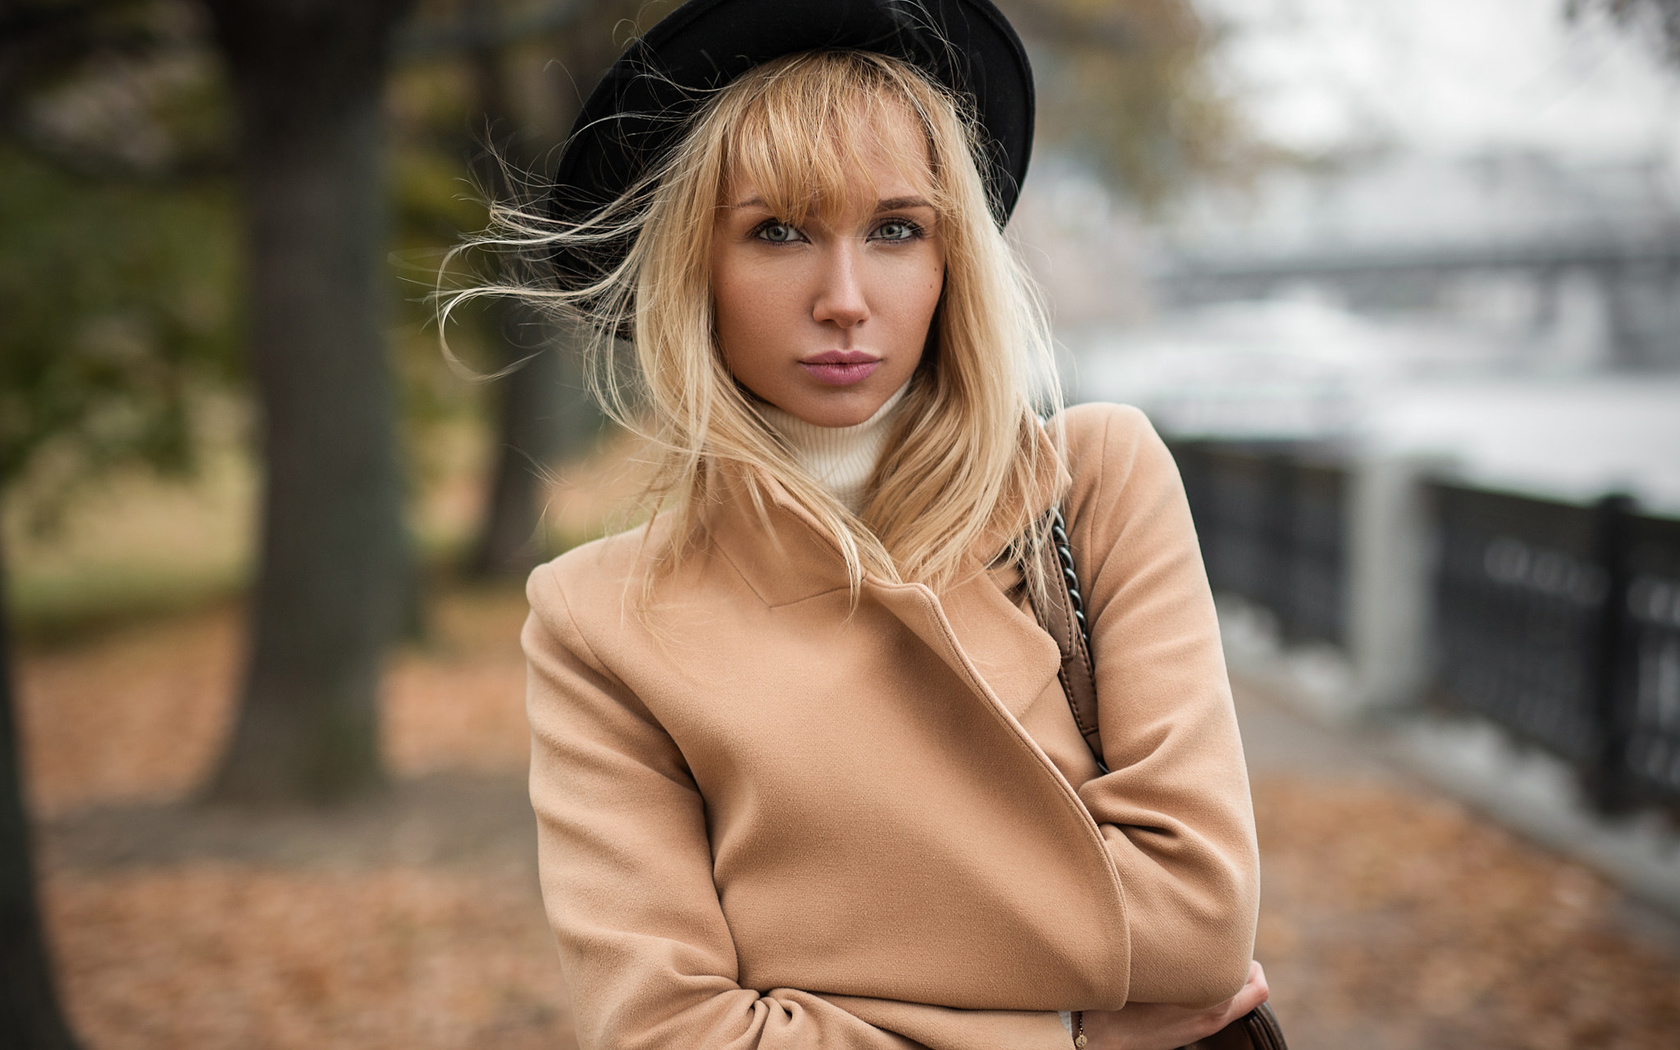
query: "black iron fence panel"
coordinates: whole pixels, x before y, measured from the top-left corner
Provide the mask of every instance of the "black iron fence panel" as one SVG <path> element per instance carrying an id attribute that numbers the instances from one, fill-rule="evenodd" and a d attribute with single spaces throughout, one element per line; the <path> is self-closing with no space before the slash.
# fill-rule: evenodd
<path id="1" fill-rule="evenodd" d="M 1428 485 L 1433 566 L 1430 593 L 1430 678 L 1438 700 L 1479 714 L 1573 762 L 1592 797 L 1607 809 L 1654 801 L 1680 807 L 1680 521 L 1641 515 L 1624 496 L 1582 506 L 1438 481 Z M 1307 447 L 1185 441 L 1173 443 L 1212 588 L 1243 597 L 1272 611 L 1286 640 L 1316 639 L 1346 646 L 1349 636 L 1352 470 Z"/>
<path id="2" fill-rule="evenodd" d="M 1627 521 L 1626 607 L 1625 627 L 1617 655 L 1616 690 L 1626 774 L 1636 795 L 1653 795 L 1672 802 L 1680 801 L 1680 521 L 1636 516 Z"/>
<path id="3" fill-rule="evenodd" d="M 1289 465 L 1287 533 L 1291 556 L 1286 559 L 1279 604 L 1285 610 L 1284 625 L 1286 633 L 1296 638 L 1310 638 L 1345 644 L 1348 637 L 1349 564 L 1348 545 L 1348 472 L 1340 467 L 1296 461 Z"/>
<path id="4" fill-rule="evenodd" d="M 1582 766 L 1596 765 L 1605 744 L 1597 682 L 1603 616 L 1609 591 L 1609 570 L 1597 558 L 1601 515 L 1593 509 L 1444 484 L 1432 486 L 1438 547 L 1432 617 L 1434 681 L 1448 703 L 1480 712 Z"/>
<path id="5" fill-rule="evenodd" d="M 1341 645 L 1346 640 L 1348 593 L 1347 514 L 1347 471 L 1338 465 L 1309 461 L 1298 454 L 1271 449 L 1204 442 L 1179 442 L 1172 446 L 1189 500 L 1211 586 L 1215 591 L 1239 595 L 1271 610 L 1289 640 L 1317 639 Z"/>
<path id="6" fill-rule="evenodd" d="M 1202 510 L 1207 523 L 1204 553 L 1214 588 L 1239 594 L 1270 606 L 1272 589 L 1269 578 L 1275 555 L 1273 530 L 1269 527 L 1273 498 L 1265 460 L 1257 454 L 1229 449 L 1209 449 L 1204 460 L 1208 471 L 1207 502 Z M 1200 536 L 1202 518 L 1196 519 Z"/>

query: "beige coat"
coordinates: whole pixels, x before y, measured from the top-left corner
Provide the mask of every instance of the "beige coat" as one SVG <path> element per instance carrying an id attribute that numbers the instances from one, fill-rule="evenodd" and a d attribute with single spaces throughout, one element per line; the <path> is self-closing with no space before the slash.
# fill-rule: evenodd
<path id="1" fill-rule="evenodd" d="M 782 499 L 771 503 L 772 536 L 740 498 L 712 507 L 704 549 L 657 592 L 652 632 L 632 608 L 645 566 L 641 534 L 620 535 L 574 550 L 532 574 L 526 631 L 533 752 L 531 775 L 543 889 L 584 1049 L 774 1047 L 1063 1050 L 1071 1044 L 1054 1010 L 1120 1007 L 1129 1000 L 1208 1004 L 1233 995 L 1245 980 L 1257 912 L 1258 866 L 1248 786 L 1214 615 L 1181 484 L 1168 452 L 1136 409 L 1085 405 L 1066 414 L 1073 474 L 1067 506 L 1091 618 L 1106 759 L 1113 772 L 1100 778 L 1057 684 L 1058 650 L 994 571 L 943 593 L 868 579 L 852 616 L 841 557 L 803 513 Z"/>

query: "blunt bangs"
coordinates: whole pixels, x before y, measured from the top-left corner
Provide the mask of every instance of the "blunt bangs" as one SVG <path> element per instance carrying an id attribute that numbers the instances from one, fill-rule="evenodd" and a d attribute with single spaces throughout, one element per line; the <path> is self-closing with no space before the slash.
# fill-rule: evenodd
<path id="1" fill-rule="evenodd" d="M 929 104 L 938 102 L 937 90 L 912 71 L 866 52 L 810 52 L 773 62 L 749 74 L 753 83 L 736 86 L 741 91 L 731 133 L 721 141 L 719 206 L 737 204 L 749 186 L 780 219 L 798 225 L 812 216 L 830 217 L 860 206 L 872 209 L 879 194 L 870 173 L 871 162 L 884 156 L 906 183 L 917 188 L 944 220 L 950 206 L 941 175 L 946 167 L 929 121 Z M 921 149 L 888 133 L 895 125 L 919 136 Z"/>

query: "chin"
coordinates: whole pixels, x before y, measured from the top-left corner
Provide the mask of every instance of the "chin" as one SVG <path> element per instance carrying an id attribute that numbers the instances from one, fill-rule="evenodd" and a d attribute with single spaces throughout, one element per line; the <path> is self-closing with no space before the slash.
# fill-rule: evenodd
<path id="1" fill-rule="evenodd" d="M 814 399 L 790 413 L 813 425 L 834 428 L 853 426 L 867 421 L 886 401 L 891 393 L 878 397 L 857 393 L 850 393 L 836 397 L 832 395 Z"/>

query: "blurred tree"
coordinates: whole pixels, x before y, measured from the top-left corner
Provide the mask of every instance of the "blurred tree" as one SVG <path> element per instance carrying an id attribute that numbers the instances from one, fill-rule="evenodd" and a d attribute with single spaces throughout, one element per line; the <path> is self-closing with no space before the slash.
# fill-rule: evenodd
<path id="1" fill-rule="evenodd" d="M 252 644 L 236 731 L 210 791 L 221 798 L 333 797 L 380 779 L 374 706 L 377 668 L 407 573 L 391 392 L 385 357 L 384 237 L 379 132 L 386 47 L 407 0 L 344 4 L 297 0 L 205 5 L 210 23 L 180 0 L 41 1 L 8 11 L 6 60 L 0 71 L 0 118 L 14 147 L 55 167 L 26 206 L 38 207 L 68 171 L 90 181 L 167 185 L 217 172 L 238 171 L 246 216 L 249 350 L 263 409 L 262 451 L 267 465 L 260 576 L 253 604 Z M 97 310 L 100 267 L 77 258 L 56 283 L 38 270 L 57 255 L 8 244 L 40 309 L 22 311 L 34 324 L 8 330 L 5 395 L 23 402 L 24 411 L 5 414 L 8 447 L 70 448 L 95 468 L 113 453 L 133 452 L 162 465 L 189 461 L 186 364 L 197 359 L 187 316 L 158 309 Z M 136 221 L 119 221 L 86 241 L 115 274 L 149 262 L 135 244 L 163 240 L 236 274 L 216 250 L 219 228 L 176 213 L 134 238 Z M 20 228 L 47 245 L 89 217 L 75 194 L 58 193 L 63 208 L 26 216 Z M 143 285 L 153 299 L 181 295 L 171 272 L 157 269 L 115 286 L 117 299 Z M 183 82 L 216 101 L 187 106 Z M 85 342 L 66 354 L 55 324 Z M 208 38 L 220 46 L 226 75 L 218 72 Z M 223 288 L 200 313 L 231 299 Z"/>
<path id="2" fill-rule="evenodd" d="M 1602 10 L 1617 22 L 1625 26 L 1644 24 L 1660 41 L 1665 57 L 1670 64 L 1680 66 L 1680 0 L 1565 0 L 1565 13 L 1571 19 L 1577 19 L 1590 9 Z"/>
<path id="3" fill-rule="evenodd" d="M 515 369 L 501 380 L 495 416 L 496 442 L 481 524 L 468 561 L 468 571 L 475 576 L 523 575 L 548 553 L 541 541 L 540 488 L 544 467 L 591 429 L 598 419 L 590 400 L 580 388 L 579 334 L 505 299 L 491 310 L 501 357 L 497 367 Z M 648 13 L 642 0 L 592 0 L 574 5 L 575 20 L 555 42 L 555 56 L 575 90 L 557 92 L 543 124 L 520 118 L 508 49 L 476 45 L 465 52 L 473 86 L 472 101 L 484 136 L 479 148 L 472 151 L 474 179 L 492 200 L 511 201 L 522 192 L 514 172 L 534 170 L 544 149 L 561 139 L 571 126 L 581 102 L 617 56 L 626 37 L 613 31 Z M 466 0 L 465 15 L 482 26 L 477 39 L 496 39 L 488 30 L 505 17 L 497 0 Z"/>
<path id="4" fill-rule="evenodd" d="M 38 907 L 24 787 L 4 602 L 0 602 L 0 1048 L 7 1050 L 70 1050 L 78 1045 L 65 1018 L 57 996 Z M 3 551 L 0 551 L 0 586 L 4 583 Z"/>
<path id="5" fill-rule="evenodd" d="M 223 113 L 209 88 L 213 70 L 186 49 L 189 28 L 155 16 L 159 4 L 115 3 L 95 7 L 62 4 L 16 6 L 0 16 L 0 295 L 7 321 L 0 329 L 0 485 L 18 481 L 31 461 L 47 459 L 54 477 L 42 516 L 59 509 L 78 481 L 98 477 L 117 462 L 139 459 L 157 467 L 182 472 L 193 462 L 188 392 L 196 385 L 237 383 L 240 372 L 227 295 L 236 269 L 229 247 L 229 203 L 218 175 L 228 170 L 225 152 L 218 150 Z"/>
<path id="6" fill-rule="evenodd" d="M 333 798 L 355 792 L 381 778 L 376 705 L 380 658 L 397 625 L 408 565 L 402 513 L 403 486 L 395 439 L 395 404 L 383 337 L 387 302 L 383 289 L 384 187 L 381 175 L 382 97 L 392 33 L 412 0 L 205 0 L 235 100 L 248 257 L 247 340 L 261 406 L 265 480 L 258 576 L 253 602 L 251 644 L 235 730 L 210 787 L 211 797 L 234 800 Z"/>
<path id="7" fill-rule="evenodd" d="M 0 128 L 5 242 L 0 243 L 0 288 L 16 306 L 1 332 L 0 480 L 14 479 L 24 459 L 49 462 L 55 482 L 38 511 L 62 504 L 71 478 L 90 477 L 129 457 L 184 471 L 192 461 L 191 405 L 204 377 L 237 382 L 241 374 L 227 291 L 241 271 L 229 251 L 227 175 L 234 170 L 235 127 L 247 215 L 250 352 L 264 409 L 262 447 L 268 466 L 260 572 L 241 716 L 212 792 L 225 798 L 333 794 L 379 778 L 372 700 L 375 664 L 389 628 L 390 575 L 405 579 L 392 399 L 380 331 L 388 303 L 381 291 L 384 195 L 377 134 L 385 64 L 404 5 L 206 4 L 210 26 L 181 0 L 42 1 L 0 8 Z M 458 178 L 469 127 L 512 127 L 504 58 L 513 48 L 593 26 L 594 47 L 575 48 L 569 65 L 604 67 L 623 2 L 456 3 L 460 18 L 429 18 L 402 31 L 400 47 L 432 77 L 450 64 L 471 70 L 451 133 L 443 180 Z M 478 562 L 496 568 L 531 550 L 536 500 L 531 465 L 548 459 L 563 423 L 554 394 L 567 358 L 549 352 L 505 386 L 500 459 Z M 531 319 L 503 316 L 502 327 L 533 343 Z M 551 124 L 571 122 L 564 91 Z M 497 369 L 522 351 L 492 351 Z"/>
<path id="8" fill-rule="evenodd" d="M 621 0 L 545 0 L 504 5 L 498 0 L 459 0 L 450 19 L 430 4 L 428 18 L 399 33 L 398 19 L 413 0 L 380 0 L 357 6 L 298 0 L 201 0 L 211 13 L 235 94 L 250 234 L 250 343 L 264 421 L 267 481 L 260 574 L 255 599 L 252 653 L 237 727 L 211 789 L 218 798 L 259 798 L 341 794 L 378 778 L 374 692 L 378 656 L 406 588 L 392 397 L 378 332 L 383 300 L 378 293 L 378 253 L 384 242 L 378 156 L 381 87 L 392 52 L 410 60 L 458 59 L 467 66 L 472 123 L 491 129 L 514 126 L 505 63 L 510 48 L 559 34 L 586 42 L 568 52 L 573 69 L 604 69 L 612 54 L 612 28 L 630 7 Z M 507 385 L 499 416 L 502 441 L 476 564 L 487 571 L 526 567 L 535 559 L 536 499 L 534 468 L 553 453 L 563 354 L 541 353 Z M 533 321 L 508 311 L 498 318 L 502 361 L 523 352 L 506 335 L 531 329 Z M 503 169 L 486 163 L 479 179 L 492 184 Z M 518 139 L 501 144 L 512 157 Z"/>
<path id="9" fill-rule="evenodd" d="M 399 137 L 397 199 L 400 240 L 409 255 L 424 258 L 457 246 L 463 231 L 483 227 L 487 200 L 531 202 L 542 193 L 540 173 L 568 130 L 582 99 L 635 31 L 637 17 L 646 25 L 675 6 L 670 0 L 422 0 L 417 16 L 398 43 L 402 60 L 393 91 Z M 492 437 L 484 496 L 462 568 L 475 577 L 521 575 L 553 551 L 540 519 L 543 479 L 549 464 L 593 447 L 603 420 L 584 388 L 577 334 L 557 319 L 511 300 L 485 300 L 451 318 L 450 345 L 477 373 L 501 376 L 481 386 Z M 450 409 L 446 387 L 426 371 L 442 364 L 434 342 L 404 362 L 413 377 L 411 419 Z M 473 282 L 514 277 L 515 260 L 479 255 L 467 265 L 489 271 L 446 275 L 449 281 Z M 463 163 L 474 189 L 462 191 Z"/>
<path id="10" fill-rule="evenodd" d="M 1197 180 L 1239 179 L 1249 174 L 1267 152 L 1245 130 L 1233 101 L 1218 87 L 1213 56 L 1221 35 L 1204 24 L 1188 0 L 997 0 L 1034 52 L 1039 104 L 1039 145 L 1059 150 L 1087 164 L 1139 208 L 1151 212 L 1169 205 Z"/>
<path id="11" fill-rule="evenodd" d="M 0 495 L 31 480 L 31 510 L 49 523 L 75 489 L 124 463 L 139 462 L 167 472 L 186 471 L 194 459 L 187 403 L 193 388 L 233 377 L 231 325 L 223 294 L 232 266 L 224 195 L 73 179 L 8 145 L 0 148 L 0 295 L 6 319 L 0 326 Z M 0 954 L 0 1045 L 61 1046 L 51 989 L 41 952 L 27 848 L 22 769 L 10 674 L 10 641 L 0 600 Z M 5 566 L 0 563 L 0 597 L 5 591 Z"/>
<path id="12" fill-rule="evenodd" d="M 168 53 L 177 34 L 171 25 L 143 17 L 137 5 L 12 4 L 0 6 L 0 300 L 0 495 L 34 476 L 32 511 L 49 521 L 76 487 L 120 464 L 138 461 L 166 471 L 183 471 L 193 462 L 187 391 L 234 378 L 230 316 L 222 307 L 230 261 L 225 248 L 226 204 L 213 185 L 200 184 L 189 193 L 167 183 L 214 176 L 218 157 L 199 148 L 192 131 L 215 123 L 215 106 L 205 106 L 190 60 L 162 70 L 132 59 L 140 52 Z M 37 906 L 26 816 L 25 791 L 5 604 L 0 600 L 0 1047 L 74 1047 L 55 994 Z M 135 96 L 180 111 L 185 135 L 166 143 L 135 120 Z M 124 119 L 135 132 L 127 149 L 114 149 L 97 126 Z M 86 92 L 76 74 L 94 65 L 104 66 L 109 90 Z M 0 562 L 0 597 L 5 593 L 5 565 Z"/>

